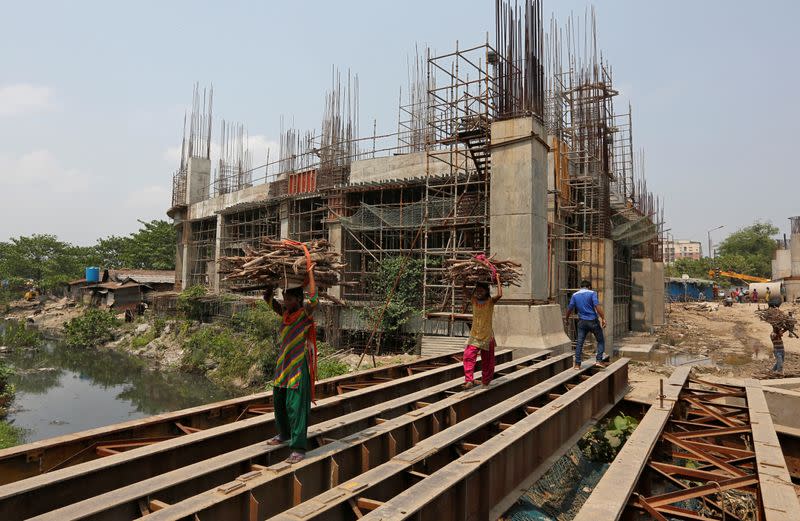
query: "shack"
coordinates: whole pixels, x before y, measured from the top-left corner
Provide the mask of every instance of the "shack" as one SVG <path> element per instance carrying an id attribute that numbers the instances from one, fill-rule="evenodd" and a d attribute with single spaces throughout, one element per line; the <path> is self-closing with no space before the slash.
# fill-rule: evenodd
<path id="1" fill-rule="evenodd" d="M 710 301 L 714 299 L 714 295 L 713 290 L 714 282 L 709 280 L 692 278 L 687 279 L 677 278 L 668 278 L 666 284 L 666 289 L 669 300 L 675 302 L 705 300 Z"/>
<path id="2" fill-rule="evenodd" d="M 99 283 L 89 283 L 84 278 L 69 283 L 71 297 L 90 305 L 109 307 L 119 312 L 129 309 L 135 310 L 139 304 L 145 300 L 145 295 L 152 292 L 171 290 L 174 286 L 175 275 L 173 271 L 151 270 L 130 270 L 126 269 L 114 270 L 104 269 Z"/>

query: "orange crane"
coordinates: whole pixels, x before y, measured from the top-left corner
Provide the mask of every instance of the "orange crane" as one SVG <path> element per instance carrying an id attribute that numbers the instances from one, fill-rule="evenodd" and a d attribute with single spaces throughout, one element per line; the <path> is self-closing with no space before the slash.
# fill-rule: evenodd
<path id="1" fill-rule="evenodd" d="M 711 278 L 727 277 L 749 282 L 763 283 L 770 282 L 770 279 L 761 277 L 752 276 L 744 274 L 729 271 L 725 271 L 718 269 L 713 269 L 708 272 Z"/>

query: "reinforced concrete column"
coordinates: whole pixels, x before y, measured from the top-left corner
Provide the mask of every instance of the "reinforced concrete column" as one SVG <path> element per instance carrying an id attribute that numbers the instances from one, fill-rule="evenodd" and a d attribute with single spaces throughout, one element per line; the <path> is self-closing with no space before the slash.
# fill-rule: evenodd
<path id="1" fill-rule="evenodd" d="M 194 157 L 190 157 L 188 162 L 186 192 L 187 201 L 187 205 L 189 205 L 208 199 L 210 194 L 211 167 L 211 163 L 209 159 Z"/>
<path id="2" fill-rule="evenodd" d="M 652 318 L 653 326 L 660 326 L 665 324 L 665 299 L 664 262 L 653 262 L 653 296 L 652 300 L 653 308 Z"/>
<path id="3" fill-rule="evenodd" d="M 498 121 L 492 123 L 491 153 L 492 169 L 490 191 L 490 241 L 492 253 L 501 258 L 512 258 L 522 263 L 524 272 L 520 287 L 508 288 L 507 299 L 544 300 L 548 297 L 547 245 L 547 147 L 534 136 L 543 136 L 543 124 L 531 117 Z"/>
<path id="4" fill-rule="evenodd" d="M 600 257 L 603 263 L 599 268 L 599 276 L 597 277 L 602 284 L 596 289 L 598 293 L 598 299 L 604 311 L 607 323 L 604 333 L 606 345 L 605 352 L 610 355 L 614 353 L 615 339 L 615 327 L 617 322 L 614 293 L 614 282 L 615 274 L 614 267 L 614 245 L 613 240 L 607 239 L 599 239 Z"/>
<path id="5" fill-rule="evenodd" d="M 343 254 L 343 233 L 341 223 L 337 221 L 327 223 L 328 239 L 331 246 L 331 250 L 336 253 Z M 335 298 L 341 298 L 341 286 L 335 286 L 328 289 L 328 293 Z"/>
<path id="6" fill-rule="evenodd" d="M 285 239 L 291 238 L 290 235 L 288 214 L 289 214 L 289 201 L 281 201 L 279 210 L 280 220 L 280 238 Z"/>
<path id="7" fill-rule="evenodd" d="M 209 279 L 212 287 L 213 292 L 218 293 L 220 290 L 220 281 L 219 266 L 218 262 L 221 255 L 222 247 L 224 228 L 223 224 L 224 220 L 224 215 L 216 214 L 216 227 L 215 242 L 214 259 L 212 271 L 209 275 Z"/>
<path id="8" fill-rule="evenodd" d="M 540 120 L 529 117 L 492 122 L 491 131 L 490 228 L 491 253 L 502 259 L 511 258 L 520 262 L 524 272 L 520 286 L 507 288 L 503 299 L 495 309 L 494 331 L 499 347 L 514 349 L 516 357 L 542 349 L 564 350 L 571 344 L 563 329 L 561 308 L 556 304 L 534 304 L 545 302 L 548 297 L 548 260 L 547 151 L 545 130 Z"/>
<path id="9" fill-rule="evenodd" d="M 653 263 L 652 259 L 646 258 L 632 259 L 631 276 L 632 280 L 631 297 L 631 327 L 633 331 L 649 332 L 654 324 L 653 319 Z"/>

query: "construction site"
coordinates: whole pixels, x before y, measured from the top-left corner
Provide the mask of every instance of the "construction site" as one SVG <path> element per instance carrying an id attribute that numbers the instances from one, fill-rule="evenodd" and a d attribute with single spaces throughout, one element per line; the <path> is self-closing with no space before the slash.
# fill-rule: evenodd
<path id="1" fill-rule="evenodd" d="M 635 148 L 633 105 L 619 102 L 611 65 L 601 51 L 594 9 L 565 21 L 545 20 L 540 0 L 496 1 L 493 26 L 472 28 L 445 53 L 422 48 L 409 61 L 408 84 L 402 86 L 392 133 L 360 128 L 358 75 L 334 71 L 318 130 L 281 128 L 278 157 L 253 158 L 245 125 L 217 119 L 213 88 L 196 85 L 183 124 L 180 162 L 173 175 L 170 215 L 176 231 L 175 292 L 155 292 L 153 310 L 180 291 L 201 285 L 211 298 L 258 300 L 273 287 L 233 277 L 225 259 L 245 256 L 268 240 L 326 241 L 344 264 L 342 283 L 323 287 L 316 316 L 324 340 L 365 357 L 382 351 L 411 353 L 414 358 L 312 382 L 316 400 L 308 410 L 308 450 L 298 462 L 288 444 L 270 444 L 279 422 L 274 390 L 156 415 L 0 450 L 0 519 L 73 520 L 351 520 L 800 521 L 800 378 L 790 357 L 785 378 L 755 379 L 760 352 L 740 363 L 725 330 L 760 326 L 749 303 L 725 312 L 671 302 L 665 291 L 664 244 L 667 234 L 663 199 L 648 190 L 643 152 Z M 519 261 L 520 283 L 506 287 L 494 310 L 494 380 L 482 386 L 464 386 L 465 350 L 474 317 L 462 288 L 446 276 L 448 261 L 479 256 Z M 421 313 L 405 323 L 396 338 L 377 343 L 378 324 L 362 311 L 388 307 L 396 282 L 387 299 L 376 299 L 370 285 L 386 259 L 402 259 L 399 279 L 408 261 L 421 265 Z M 605 311 L 606 359 L 574 361 L 578 319 L 564 314 L 586 280 Z M 800 258 L 800 218 L 792 218 L 792 242 L 784 241 L 773 262 L 774 279 L 795 282 L 795 257 Z M 596 445 L 615 449 L 606 460 L 589 461 L 585 455 Z M 719 345 L 708 345 L 699 328 L 719 328 Z M 793 357 L 800 346 L 786 339 Z M 482 353 L 477 372 L 488 370 Z"/>
<path id="2" fill-rule="evenodd" d="M 566 349 L 570 343 L 560 318 L 570 296 L 585 278 L 591 281 L 608 313 L 608 338 L 663 324 L 663 209 L 658 197 L 648 192 L 642 165 L 634 152 L 631 107 L 614 107 L 615 90 L 610 65 L 600 58 L 593 17 L 582 27 L 573 19 L 562 28 L 554 21 L 547 39 L 538 5 L 497 7 L 496 39 L 471 46 L 456 45 L 452 51 L 436 56 L 429 49 L 415 56 L 398 110 L 397 132 L 379 135 L 358 134 L 358 77 L 334 75 L 319 131 L 282 130 L 279 157 L 253 167 L 243 127 L 222 123 L 218 164 L 211 165 L 213 91 L 196 89 L 183 140 L 181 163 L 174 175 L 171 215 L 178 230 L 177 289 L 200 284 L 218 292 L 264 288 L 237 288 L 220 273 L 220 258 L 239 254 L 265 237 L 301 241 L 326 238 L 346 262 L 346 285 L 331 290 L 333 313 L 326 313 L 325 331 L 338 330 L 345 341 L 357 342 L 372 325 L 360 320 L 356 309 L 377 304 L 369 298 L 369 279 L 384 258 L 408 256 L 423 261 L 422 318 L 407 325 L 405 333 L 424 335 L 426 346 L 447 337 L 466 337 L 463 299 L 458 289 L 442 281 L 445 259 L 488 251 L 498 258 L 522 259 L 524 277 L 520 287 L 510 289 L 497 312 L 498 345 L 514 349 Z"/>

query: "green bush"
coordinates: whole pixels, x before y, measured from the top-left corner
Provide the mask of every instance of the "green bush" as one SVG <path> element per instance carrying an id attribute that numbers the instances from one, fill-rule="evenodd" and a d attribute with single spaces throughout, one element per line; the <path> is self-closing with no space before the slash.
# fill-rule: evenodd
<path id="1" fill-rule="evenodd" d="M 266 302 L 260 301 L 254 306 L 233 315 L 231 322 L 232 327 L 237 331 L 253 337 L 259 340 L 269 340 L 277 343 L 277 341 L 281 326 L 281 317 L 274 312 Z"/>
<path id="2" fill-rule="evenodd" d="M 3 449 L 15 446 L 21 444 L 24 440 L 25 434 L 25 430 L 15 426 L 5 421 L 0 420 L 0 449 Z"/>
<path id="3" fill-rule="evenodd" d="M 24 323 L 9 321 L 6 323 L 5 330 L 0 335 L 0 345 L 12 347 L 38 347 L 42 342 L 42 335 L 38 330 L 26 327 Z"/>
<path id="4" fill-rule="evenodd" d="M 246 379 L 252 366 L 259 364 L 263 367 L 263 360 L 269 357 L 275 349 L 273 341 L 264 340 L 260 341 L 244 334 L 234 332 L 231 328 L 217 325 L 202 328 L 190 335 L 186 342 L 183 362 L 185 367 L 189 369 L 204 371 L 214 368 L 210 376 L 214 379 L 223 381 L 233 378 Z"/>
<path id="5" fill-rule="evenodd" d="M 593 428 L 579 440 L 578 445 L 588 459 L 596 462 L 611 463 L 621 448 L 638 425 L 638 419 L 624 415 L 619 415 L 603 423 L 598 425 Z"/>
<path id="6" fill-rule="evenodd" d="M 177 304 L 178 310 L 184 314 L 188 319 L 203 322 L 208 320 L 206 307 L 201 300 L 207 295 L 207 289 L 201 285 L 194 285 L 182 291 L 178 297 Z"/>
<path id="7" fill-rule="evenodd" d="M 156 329 L 152 328 L 145 333 L 141 335 L 133 337 L 131 340 L 131 347 L 137 349 L 141 348 L 145 346 L 155 339 L 158 335 Z"/>
<path id="8" fill-rule="evenodd" d="M 0 418 L 5 417 L 7 408 L 13 400 L 15 393 L 14 385 L 10 381 L 10 379 L 13 375 L 13 369 L 7 364 L 0 360 Z"/>
<path id="9" fill-rule="evenodd" d="M 64 326 L 65 338 L 65 343 L 71 347 L 77 347 L 96 346 L 114 339 L 114 330 L 120 324 L 112 312 L 93 308 L 88 308 L 83 315 L 72 319 Z"/>

